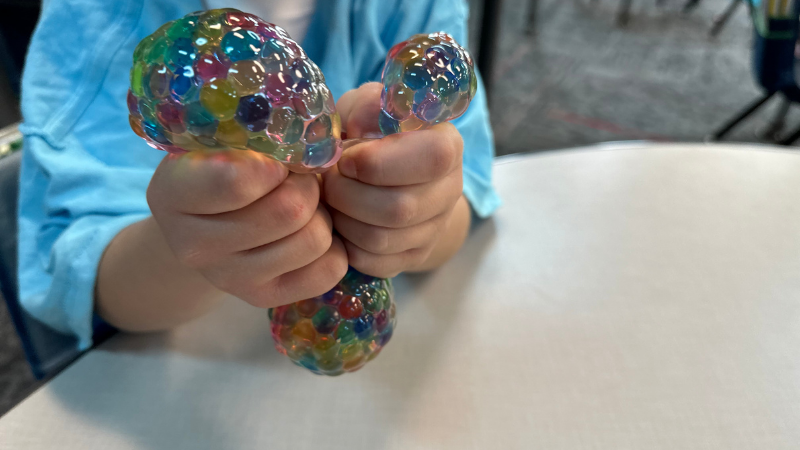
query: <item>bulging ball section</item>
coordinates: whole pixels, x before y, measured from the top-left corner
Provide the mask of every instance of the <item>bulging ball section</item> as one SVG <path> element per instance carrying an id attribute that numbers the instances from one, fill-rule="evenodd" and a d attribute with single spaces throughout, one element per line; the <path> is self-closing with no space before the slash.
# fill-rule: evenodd
<path id="1" fill-rule="evenodd" d="M 477 77 L 474 70 L 473 61 L 468 51 L 462 47 L 447 33 L 438 32 L 429 34 L 418 34 L 394 46 L 388 53 L 382 74 L 383 91 L 381 100 L 382 110 L 379 122 L 381 131 L 385 135 L 422 129 L 460 117 L 467 109 L 477 90 Z"/>
<path id="2" fill-rule="evenodd" d="M 286 355 L 296 364 L 317 374 L 333 376 L 356 371 L 378 355 L 391 338 L 396 324 L 396 310 L 391 280 L 369 276 L 350 268 L 346 276 L 335 288 L 323 295 L 292 304 L 270 309 L 271 332 L 277 351 Z"/>
<path id="3" fill-rule="evenodd" d="M 164 25 L 140 42 L 134 53 L 127 101 L 132 129 L 153 147 L 173 153 L 233 148 L 251 150 L 265 154 L 285 164 L 294 172 L 320 172 L 335 164 L 342 151 L 340 118 L 335 109 L 335 101 L 320 70 L 304 51 L 281 27 L 264 21 L 256 16 L 233 9 L 218 9 L 193 13 Z"/>

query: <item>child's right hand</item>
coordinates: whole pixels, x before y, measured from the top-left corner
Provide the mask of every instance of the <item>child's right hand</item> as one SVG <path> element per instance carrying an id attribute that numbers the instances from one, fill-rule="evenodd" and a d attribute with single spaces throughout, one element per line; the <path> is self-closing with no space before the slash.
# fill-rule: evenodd
<path id="1" fill-rule="evenodd" d="M 297 301 L 325 293 L 343 277 L 348 267 L 346 252 L 341 240 L 333 235 L 330 215 L 319 202 L 320 188 L 316 175 L 290 174 L 283 165 L 257 153 L 242 151 L 227 151 L 216 153 L 191 153 L 179 156 L 169 155 L 159 165 L 149 185 L 147 198 L 154 217 L 174 254 L 183 264 L 199 272 L 217 288 L 259 307 L 272 307 Z"/>

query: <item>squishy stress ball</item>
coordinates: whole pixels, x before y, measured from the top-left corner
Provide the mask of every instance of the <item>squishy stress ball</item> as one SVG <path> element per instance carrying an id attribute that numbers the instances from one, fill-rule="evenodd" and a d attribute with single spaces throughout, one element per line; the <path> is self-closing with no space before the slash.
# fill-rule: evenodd
<path id="1" fill-rule="evenodd" d="M 140 42 L 134 53 L 127 101 L 132 129 L 153 147 L 173 153 L 213 149 L 248 149 L 265 154 L 285 164 L 294 172 L 320 172 L 336 163 L 342 151 L 340 118 L 335 111 L 335 102 L 320 70 L 297 43 L 279 26 L 265 22 L 256 16 L 232 9 L 223 9 L 193 13 L 164 25 Z"/>

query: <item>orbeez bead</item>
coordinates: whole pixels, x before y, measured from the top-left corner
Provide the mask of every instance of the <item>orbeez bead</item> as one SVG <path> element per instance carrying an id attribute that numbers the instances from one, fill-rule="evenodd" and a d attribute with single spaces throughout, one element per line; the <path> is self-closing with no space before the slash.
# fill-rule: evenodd
<path id="1" fill-rule="evenodd" d="M 130 88 L 127 101 L 132 129 L 153 147 L 172 152 L 215 150 L 230 148 L 257 151 L 282 162 L 295 172 L 321 172 L 336 163 L 342 151 L 341 127 L 332 96 L 319 69 L 286 31 L 253 15 L 233 9 L 219 9 L 193 13 L 163 26 L 140 42 L 134 51 Z"/>
<path id="2" fill-rule="evenodd" d="M 296 364 L 306 368 L 315 373 L 333 376 L 355 371 L 377 356 L 390 339 L 396 323 L 391 280 L 372 277 L 350 268 L 344 279 L 330 291 L 324 295 L 292 304 L 270 309 L 269 313 L 271 333 L 277 350 L 286 355 Z"/>
<path id="3" fill-rule="evenodd" d="M 468 52 L 446 33 L 439 32 L 426 35 L 418 34 L 390 49 L 382 73 L 383 91 L 381 99 L 382 113 L 379 118 L 379 126 L 384 135 L 421 129 L 443 122 L 458 118 L 465 112 L 477 89 L 477 81 L 472 59 Z"/>

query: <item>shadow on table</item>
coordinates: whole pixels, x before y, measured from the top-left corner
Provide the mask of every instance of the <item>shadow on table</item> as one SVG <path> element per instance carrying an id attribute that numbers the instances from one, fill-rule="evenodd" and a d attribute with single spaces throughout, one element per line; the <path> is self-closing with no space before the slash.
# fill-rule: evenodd
<path id="1" fill-rule="evenodd" d="M 358 373 L 335 378 L 313 377 L 296 368 L 273 349 L 265 312 L 250 307 L 237 300 L 216 312 L 168 333 L 118 336 L 90 353 L 52 382 L 48 390 L 69 413 L 84 418 L 77 423 L 90 429 L 101 441 L 119 440 L 124 448 L 173 449 L 249 448 L 255 442 L 282 442 L 280 436 L 291 436 L 293 448 L 339 448 L 330 439 L 345 439 L 346 433 L 334 433 L 331 428 L 337 421 L 317 426 L 308 423 L 310 413 L 297 402 L 315 398 L 331 412 L 350 407 L 338 422 L 357 420 L 374 431 L 359 438 L 359 446 L 381 448 L 397 426 L 398 420 L 407 420 L 409 403 L 418 401 L 420 390 L 442 352 L 441 342 L 451 338 L 452 325 L 460 313 L 463 295 L 495 235 L 495 224 L 491 221 L 483 221 L 475 226 L 468 242 L 453 260 L 433 274 L 401 276 L 396 281 L 399 321 L 394 346 L 390 345 L 377 360 Z M 424 317 L 423 324 L 404 322 L 406 311 L 413 317 Z M 353 398 L 343 398 L 337 391 L 352 393 Z"/>

